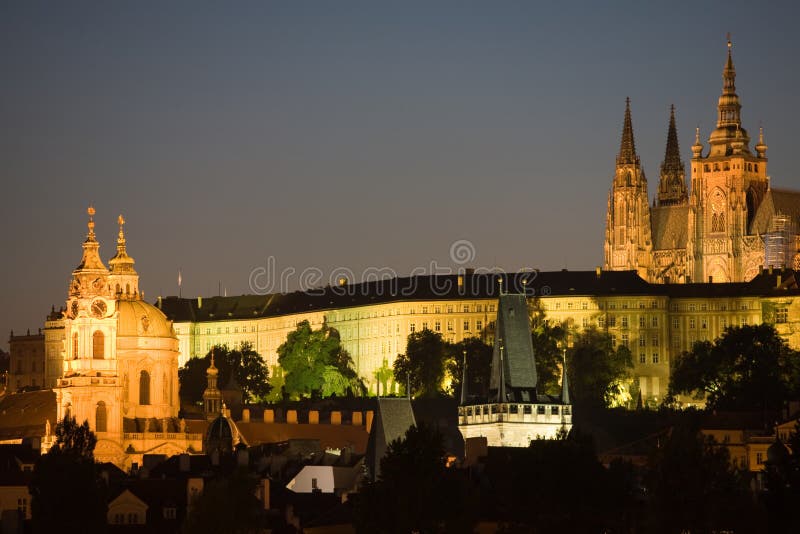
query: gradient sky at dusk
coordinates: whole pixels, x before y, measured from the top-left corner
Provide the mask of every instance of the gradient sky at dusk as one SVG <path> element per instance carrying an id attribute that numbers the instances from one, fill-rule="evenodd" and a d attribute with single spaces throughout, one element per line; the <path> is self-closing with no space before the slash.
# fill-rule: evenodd
<path id="1" fill-rule="evenodd" d="M 86 235 L 86 206 L 93 203 L 103 259 L 114 254 L 117 214 L 125 214 L 129 253 L 135 258 L 147 300 L 177 292 L 177 271 L 182 268 L 183 296 L 216 295 L 220 284 L 231 294 L 249 293 L 249 274 L 273 256 L 278 269 L 295 268 L 288 288 L 297 289 L 301 270 L 317 266 L 327 279 L 334 268 L 388 267 L 405 276 L 416 267 L 452 267 L 450 244 L 463 238 L 475 244 L 474 267 L 592 269 L 601 263 L 605 212 L 627 95 L 631 97 L 636 142 L 653 195 L 664 150 L 670 103 L 676 106 L 681 151 L 687 162 L 697 125 L 705 142 L 715 122 L 727 32 L 732 32 L 743 123 L 754 139 L 764 123 L 773 186 L 800 188 L 797 161 L 791 158 L 800 120 L 797 22 L 799 9 L 792 3 L 720 2 L 614 2 L 601 9 L 593 3 L 528 2 L 136 2 L 5 2 L 0 5 L 0 171 L 2 199 L 0 332 L 19 331 L 41 327 L 51 304 L 62 305 Z"/>

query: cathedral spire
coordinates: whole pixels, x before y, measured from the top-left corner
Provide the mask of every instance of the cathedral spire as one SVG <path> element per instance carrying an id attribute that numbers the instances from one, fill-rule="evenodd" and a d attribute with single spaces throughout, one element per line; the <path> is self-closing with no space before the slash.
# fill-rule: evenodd
<path id="1" fill-rule="evenodd" d="M 636 154 L 631 115 L 630 106 L 630 98 L 626 97 L 626 107 L 619 155 L 617 158 L 617 165 L 630 164 L 639 164 L 639 159 Z"/>
<path id="2" fill-rule="evenodd" d="M 662 170 L 677 171 L 677 170 L 684 171 L 684 166 L 680 157 L 675 117 L 675 106 L 671 104 L 666 148 L 664 161 L 662 165 Z"/>
<path id="3" fill-rule="evenodd" d="M 749 147 L 749 137 L 746 130 L 742 128 L 741 115 L 741 104 L 736 91 L 735 83 L 736 73 L 732 57 L 732 43 L 728 33 L 727 48 L 727 57 L 723 71 L 723 83 L 722 92 L 718 100 L 718 116 L 716 128 L 711 134 L 710 138 L 711 150 L 708 156 L 725 156 L 733 154 L 750 154 Z"/>
<path id="4" fill-rule="evenodd" d="M 685 182 L 685 169 L 680 157 L 675 116 L 675 106 L 671 105 L 670 116 L 664 160 L 661 165 L 661 173 L 657 200 L 659 206 L 682 204 L 688 201 L 688 192 Z"/>

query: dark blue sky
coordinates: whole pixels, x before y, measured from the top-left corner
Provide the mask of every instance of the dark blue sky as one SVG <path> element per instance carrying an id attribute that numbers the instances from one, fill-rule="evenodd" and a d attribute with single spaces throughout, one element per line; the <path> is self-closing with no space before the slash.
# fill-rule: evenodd
<path id="1" fill-rule="evenodd" d="M 71 271 L 79 263 L 88 203 L 94 203 L 103 258 L 113 255 L 117 213 L 126 214 L 129 252 L 135 257 L 147 298 L 176 293 L 177 268 L 183 268 L 183 295 L 214 295 L 220 283 L 232 294 L 248 292 L 249 273 L 274 255 L 278 269 L 319 267 L 327 278 L 334 268 L 388 267 L 403 275 L 432 261 L 451 268 L 450 243 L 463 238 L 475 244 L 475 267 L 590 269 L 601 263 L 605 209 L 622 123 L 625 96 L 631 96 L 636 142 L 653 194 L 664 149 L 670 103 L 676 105 L 681 152 L 687 161 L 697 124 L 705 141 L 714 123 L 728 32 L 732 33 L 744 124 L 754 138 L 763 122 L 774 186 L 800 187 L 792 154 L 800 112 L 794 104 L 800 82 L 796 25 L 798 10 L 792 3 L 716 2 L 614 2 L 600 9 L 597 2 L 360 2 L 258 2 L 0 3 L 0 172 L 3 193 L 0 331 L 39 328 L 51 304 L 63 304 Z"/>

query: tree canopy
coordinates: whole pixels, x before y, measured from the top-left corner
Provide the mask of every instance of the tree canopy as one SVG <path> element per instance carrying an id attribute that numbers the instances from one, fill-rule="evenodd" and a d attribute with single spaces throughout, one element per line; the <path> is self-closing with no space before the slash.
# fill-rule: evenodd
<path id="1" fill-rule="evenodd" d="M 244 401 L 249 402 L 263 399 L 270 391 L 269 375 L 266 363 L 250 343 L 244 343 L 237 349 L 232 350 L 226 345 L 213 347 L 215 364 L 219 371 L 218 382 L 220 389 L 224 388 L 229 382 L 232 376 L 242 390 Z M 179 371 L 180 391 L 181 398 L 193 403 L 200 402 L 207 385 L 207 370 L 210 365 L 211 351 L 202 358 L 190 358 Z"/>
<path id="2" fill-rule="evenodd" d="M 449 355 L 446 366 L 447 372 L 452 379 L 450 389 L 451 396 L 460 397 L 462 387 L 464 354 L 466 353 L 467 369 L 467 390 L 469 395 L 483 397 L 488 396 L 492 354 L 493 348 L 478 338 L 474 337 L 465 339 L 455 344 L 448 344 L 447 351 Z"/>
<path id="3" fill-rule="evenodd" d="M 595 409 L 613 405 L 623 391 L 633 365 L 631 354 L 628 348 L 621 345 L 614 349 L 611 336 L 592 327 L 576 335 L 573 339 L 574 344 L 567 352 L 567 370 L 573 404 L 582 408 Z"/>
<path id="4" fill-rule="evenodd" d="M 49 451 L 38 459 L 30 484 L 32 521 L 34 532 L 105 532 L 106 525 L 107 488 L 98 474 L 93 454 L 97 440 L 87 421 L 79 425 L 73 417 L 66 416 L 56 427 L 55 433 L 56 439 Z"/>
<path id="5" fill-rule="evenodd" d="M 354 515 L 354 524 L 358 533 L 457 532 L 471 532 L 476 516 L 476 494 L 471 491 L 466 476 L 446 466 L 445 452 L 441 435 L 435 430 L 425 425 L 411 426 L 403 437 L 392 442 L 381 462 L 381 473 L 378 480 L 363 487 L 355 498 Z"/>
<path id="6" fill-rule="evenodd" d="M 747 524 L 754 516 L 754 508 L 744 473 L 737 471 L 731 463 L 727 447 L 718 446 L 711 438 L 704 438 L 692 425 L 680 424 L 673 427 L 666 437 L 652 453 L 644 481 L 649 495 L 647 520 L 652 531 L 669 533 L 692 532 L 749 531 Z"/>
<path id="7" fill-rule="evenodd" d="M 297 325 L 296 330 L 288 334 L 287 339 L 277 350 L 279 363 L 284 372 L 283 379 L 286 394 L 292 399 L 307 398 L 314 396 L 327 397 L 334 395 L 340 396 L 360 392 L 363 386 L 354 369 L 350 355 L 342 346 L 339 331 L 324 324 L 319 330 L 313 330 L 308 321 L 303 321 Z"/>
<path id="8" fill-rule="evenodd" d="M 446 366 L 452 355 L 452 350 L 439 333 L 427 329 L 409 334 L 405 354 L 398 355 L 393 365 L 395 380 L 405 387 L 410 387 L 413 396 L 433 397 L 444 393 L 443 386 Z"/>
<path id="9" fill-rule="evenodd" d="M 691 350 L 680 355 L 674 364 L 671 374 L 670 395 L 700 392 L 706 395 L 707 404 L 710 408 L 730 410 L 780 410 L 785 400 L 797 396 L 800 383 L 800 353 L 790 348 L 771 325 L 763 324 L 728 328 L 715 342 L 703 341 L 695 343 Z"/>

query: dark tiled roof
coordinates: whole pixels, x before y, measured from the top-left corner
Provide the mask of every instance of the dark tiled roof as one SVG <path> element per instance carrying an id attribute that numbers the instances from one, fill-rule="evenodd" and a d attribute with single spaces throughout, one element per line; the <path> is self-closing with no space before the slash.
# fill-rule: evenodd
<path id="1" fill-rule="evenodd" d="M 408 429 L 416 424 L 411 401 L 406 398 L 379 398 L 377 402 L 377 408 L 367 446 L 366 462 L 371 476 L 377 478 L 380 474 L 380 462 L 387 450 L 390 443 L 395 440 L 404 437 Z"/>
<path id="2" fill-rule="evenodd" d="M 688 230 L 689 208 L 687 205 L 676 205 L 674 206 L 664 206 L 651 208 L 651 224 L 654 250 L 662 250 L 686 248 L 688 237 Z"/>
<path id="3" fill-rule="evenodd" d="M 399 278 L 281 294 L 202 298 L 202 304 L 195 298 L 164 297 L 160 301 L 161 309 L 169 319 L 178 322 L 193 322 L 252 319 L 393 302 L 482 299 L 497 299 L 499 295 L 498 279 L 503 278 L 503 291 L 510 293 L 525 293 L 528 297 L 547 296 L 586 296 L 593 297 L 658 295 L 677 296 L 716 297 L 750 295 L 756 296 L 774 293 L 769 284 L 775 284 L 775 275 L 761 274 L 749 283 L 713 284 L 702 283 L 686 284 L 650 284 L 631 271 L 576 271 L 563 271 L 478 274 L 465 274 L 462 279 L 457 275 L 435 275 Z M 784 271 L 783 277 L 794 276 L 793 271 Z"/>
<path id="4" fill-rule="evenodd" d="M 294 439 L 310 439 L 319 440 L 320 445 L 324 448 L 339 448 L 351 447 L 355 453 L 364 453 L 367 444 L 368 434 L 364 426 L 315 424 L 267 423 L 260 421 L 243 422 L 239 421 L 236 424 L 240 433 L 248 444 L 253 445 L 284 442 Z"/>
<path id="5" fill-rule="evenodd" d="M 35 437 L 45 436 L 46 421 L 50 420 L 51 432 L 55 431 L 57 415 L 56 396 L 53 390 L 41 390 L 37 391 L 7 395 L 0 402 L 0 439 L 11 439 Z"/>
<path id="6" fill-rule="evenodd" d="M 504 292 L 524 292 L 529 296 L 643 294 L 653 293 L 651 286 L 632 271 L 606 271 L 598 275 L 593 271 L 565 271 L 479 274 L 422 276 L 398 278 L 281 294 L 216 297 L 197 299 L 166 297 L 161 299 L 161 308 L 170 320 L 181 322 L 195 322 L 266 317 L 400 301 L 452 300 L 459 299 L 496 299 L 499 295 L 498 279 L 502 278 Z"/>
<path id="7" fill-rule="evenodd" d="M 535 390 L 537 383 L 537 378 L 526 297 L 521 294 L 506 294 L 499 297 L 495 341 L 491 367 L 490 390 L 498 391 L 502 380 L 508 393 L 513 389 L 524 389 Z"/>

